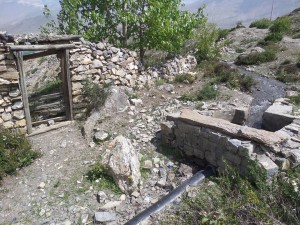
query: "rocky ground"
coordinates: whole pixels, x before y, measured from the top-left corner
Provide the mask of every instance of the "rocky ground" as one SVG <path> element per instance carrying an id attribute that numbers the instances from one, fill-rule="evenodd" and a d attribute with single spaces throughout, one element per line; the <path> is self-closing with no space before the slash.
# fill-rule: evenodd
<path id="1" fill-rule="evenodd" d="M 111 212 L 110 216 L 116 216 L 115 224 L 123 224 L 139 212 L 148 207 L 170 191 L 193 173 L 193 165 L 186 165 L 180 155 L 175 154 L 168 149 L 160 147 L 158 138 L 161 122 L 168 113 L 175 112 L 185 107 L 195 108 L 198 103 L 189 102 L 185 103 L 178 100 L 179 95 L 189 89 L 196 89 L 204 83 L 199 81 L 192 85 L 182 84 L 175 85 L 167 84 L 144 91 L 138 92 L 136 97 L 140 100 L 131 100 L 132 104 L 123 107 L 128 109 L 113 116 L 108 112 L 98 118 L 90 136 L 93 136 L 96 131 L 109 134 L 109 139 L 99 145 L 83 138 L 81 131 L 82 124 L 76 123 L 64 128 L 36 136 L 30 137 L 34 149 L 42 151 L 42 156 L 31 165 L 19 171 L 18 175 L 14 177 L 7 177 L 1 186 L 0 201 L 0 224 L 87 224 L 92 221 L 93 214 L 99 211 Z M 85 178 L 90 165 L 96 162 L 106 149 L 108 143 L 118 135 L 122 135 L 131 140 L 132 144 L 139 154 L 141 166 L 146 168 L 141 186 L 131 194 L 121 195 L 114 194 L 109 190 L 101 190 L 97 188 L 97 182 L 92 183 Z M 228 117 L 234 108 L 242 103 L 246 106 L 250 104 L 252 98 L 248 95 L 222 87 L 227 99 L 203 104 L 201 114 Z M 154 220 L 147 224 L 155 224 Z"/>
<path id="2" fill-rule="evenodd" d="M 178 111 L 183 108 L 197 109 L 201 114 L 231 120 L 233 115 L 234 109 L 238 107 L 249 108 L 253 99 L 250 94 L 228 89 L 224 85 L 219 85 L 221 94 L 218 100 L 205 102 L 183 102 L 178 99 L 184 93 L 198 90 L 205 82 L 202 72 L 196 71 L 198 79 L 192 84 L 165 84 L 134 92 L 130 90 L 120 90 L 124 95 L 125 91 L 130 98 L 130 102 L 126 99 L 120 109 L 114 110 L 117 96 L 111 98 L 102 113 L 95 114 L 85 122 L 75 122 L 68 126 L 29 138 L 34 149 L 41 151 L 42 156 L 31 165 L 18 171 L 18 175 L 5 178 L 0 189 L 0 224 L 46 224 L 57 225 L 80 224 L 93 224 L 93 215 L 97 212 L 97 219 L 105 224 L 123 224 L 144 209 L 150 206 L 192 175 L 199 167 L 186 162 L 181 155 L 161 145 L 159 137 L 160 123 L 165 120 L 167 114 Z M 99 161 L 109 147 L 110 142 L 120 134 L 131 141 L 132 145 L 137 153 L 142 169 L 142 181 L 140 186 L 130 192 L 122 194 L 113 192 L 112 190 L 99 188 L 100 178 L 92 182 L 87 179 L 87 173 L 94 164 Z M 254 47 L 255 42 L 266 35 L 267 30 L 245 29 L 237 29 L 229 38 L 230 42 L 229 47 L 223 48 L 224 60 L 232 61 L 237 57 L 236 48 L 245 48 L 244 50 Z M 288 44 L 287 50 L 279 56 L 276 65 L 288 56 L 293 55 L 295 50 L 294 45 L 298 46 L 298 42 Z M 272 64 L 250 67 L 261 74 L 272 75 Z M 144 224 L 160 224 L 160 216 L 153 216 Z M 95 136 L 99 139 L 99 143 L 93 142 Z M 291 41 L 284 38 L 283 44 Z M 188 195 L 193 196 L 192 188 Z M 180 198 L 174 204 L 180 203 Z"/>

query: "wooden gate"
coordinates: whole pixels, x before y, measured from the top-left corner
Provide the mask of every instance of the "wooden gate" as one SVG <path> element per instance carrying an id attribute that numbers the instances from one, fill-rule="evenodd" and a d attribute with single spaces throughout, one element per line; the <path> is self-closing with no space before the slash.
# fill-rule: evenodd
<path id="1" fill-rule="evenodd" d="M 32 127 L 51 120 L 58 121 L 73 120 L 72 100 L 69 58 L 69 49 L 76 46 L 72 44 L 65 44 L 61 45 L 32 45 L 12 46 L 10 50 L 14 51 L 17 61 L 17 65 L 20 76 L 20 86 L 22 94 L 24 108 L 26 120 L 27 130 L 28 134 L 32 133 Z M 60 81 L 58 87 L 59 87 L 55 92 L 46 94 L 32 95 L 28 96 L 25 80 L 25 76 L 23 66 L 23 62 L 27 60 L 46 56 L 56 54 L 61 62 L 61 72 Z M 23 55 L 23 51 L 37 51 L 39 52 L 27 55 Z M 35 121 L 31 120 L 35 117 Z"/>

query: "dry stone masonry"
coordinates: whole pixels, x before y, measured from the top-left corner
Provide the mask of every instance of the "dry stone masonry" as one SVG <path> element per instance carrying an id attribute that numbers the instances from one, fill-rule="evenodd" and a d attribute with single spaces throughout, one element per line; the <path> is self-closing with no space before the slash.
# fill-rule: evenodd
<path id="1" fill-rule="evenodd" d="M 278 132 L 271 132 L 234 124 L 224 120 L 201 115 L 194 111 L 188 110 L 183 110 L 182 112 L 167 116 L 168 122 L 162 123 L 161 127 L 163 140 L 166 143 L 170 144 L 185 153 L 184 154 L 193 158 L 199 163 L 203 165 L 209 164 L 215 167 L 220 171 L 224 170 L 226 165 L 225 162 L 233 166 L 238 169 L 240 173 L 246 175 L 251 161 L 257 161 L 259 165 L 266 170 L 269 177 L 275 174 L 280 170 L 286 170 L 292 167 L 300 166 L 300 141 L 297 136 L 300 130 L 299 121 L 295 120 L 292 124 L 288 125 Z"/>
<path id="2" fill-rule="evenodd" d="M 70 51 L 70 66 L 72 78 L 72 92 L 75 111 L 75 118 L 83 118 L 86 112 L 86 104 L 84 104 L 83 87 L 87 79 L 102 86 L 108 85 L 119 86 L 125 86 L 135 88 L 144 88 L 142 87 L 153 85 L 157 79 L 163 78 L 172 81 L 177 74 L 191 71 L 196 66 L 197 62 L 194 56 L 189 55 L 185 58 L 181 57 L 175 58 L 159 65 L 145 69 L 143 67 L 140 63 L 136 52 L 121 48 L 117 48 L 105 42 L 91 43 L 82 40 L 76 43 L 76 48 Z"/>
<path id="3" fill-rule="evenodd" d="M 125 49 L 115 47 L 105 42 L 91 43 L 84 40 L 78 36 L 54 36 L 36 35 L 32 34 L 28 35 L 18 35 L 14 36 L 8 35 L 4 32 L 0 32 L 0 117 L 1 115 L 0 124 L 7 128 L 17 128 L 26 131 L 26 124 L 19 82 L 19 75 L 16 65 L 16 60 L 10 47 L 20 45 L 44 45 L 71 44 L 75 45 L 70 51 L 70 64 L 73 110 L 73 118 L 77 119 L 81 119 L 85 117 L 87 112 L 87 102 L 83 93 L 83 88 L 86 80 L 90 80 L 94 83 L 98 84 L 102 86 L 108 85 L 115 86 L 125 86 L 135 88 L 140 88 L 154 84 L 156 79 L 164 78 L 173 81 L 176 74 L 188 72 L 195 67 L 197 63 L 195 57 L 189 55 L 185 58 L 181 57 L 177 57 L 157 66 L 144 69 L 140 63 L 136 52 Z"/>
<path id="4" fill-rule="evenodd" d="M 3 42 L 0 35 L 0 126 L 10 130 L 12 128 L 20 130 L 22 132 L 26 132 L 26 122 L 24 113 L 23 108 L 23 104 L 20 90 L 19 85 L 19 75 L 16 64 L 15 57 L 9 50 L 9 46 L 13 43 L 5 43 L 11 39 L 7 37 Z"/>

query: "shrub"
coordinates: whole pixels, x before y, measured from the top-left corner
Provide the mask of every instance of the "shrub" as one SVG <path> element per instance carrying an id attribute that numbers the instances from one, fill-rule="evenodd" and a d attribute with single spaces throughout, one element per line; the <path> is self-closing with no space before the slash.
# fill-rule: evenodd
<path id="1" fill-rule="evenodd" d="M 271 25 L 272 24 L 271 20 L 270 20 L 266 18 L 262 18 L 264 19 L 257 20 L 251 23 L 249 27 L 251 27 L 249 28 L 255 27 L 259 29 L 268 29 Z"/>
<path id="2" fill-rule="evenodd" d="M 57 92 L 61 91 L 60 90 L 60 89 L 62 82 L 61 80 L 54 80 L 49 82 L 43 86 L 39 88 L 34 92 L 33 96 L 45 95 Z"/>
<path id="3" fill-rule="evenodd" d="M 300 79 L 300 74 L 295 74 L 289 73 L 283 70 L 281 70 L 276 73 L 276 79 L 284 83 L 289 83 L 298 82 Z"/>
<path id="4" fill-rule="evenodd" d="M 218 97 L 219 93 L 218 89 L 214 87 L 215 86 L 209 84 L 205 84 L 202 88 L 203 89 L 199 90 L 196 94 L 196 97 L 198 101 L 206 100 L 210 100 L 215 99 Z"/>
<path id="5" fill-rule="evenodd" d="M 207 83 L 198 91 L 194 93 L 185 93 L 182 97 L 181 95 L 181 100 L 186 101 L 203 101 L 216 99 L 218 97 L 219 93 L 218 89 L 216 88 L 212 85 L 208 83 Z"/>
<path id="6" fill-rule="evenodd" d="M 160 86 L 165 84 L 166 82 L 167 84 L 167 80 L 163 78 L 160 78 L 156 80 L 156 83 L 155 81 L 156 86 Z"/>
<path id="7" fill-rule="evenodd" d="M 237 59 L 235 63 L 238 65 L 258 65 L 262 63 L 269 62 L 276 60 L 276 51 L 273 49 L 269 48 L 264 51 L 265 52 L 257 53 L 251 53 L 248 55 L 240 55 Z"/>
<path id="8" fill-rule="evenodd" d="M 196 76 L 193 75 L 189 73 L 180 73 L 182 74 L 177 74 L 175 77 L 175 82 L 178 83 L 186 83 L 190 84 L 194 82 L 196 80 Z"/>
<path id="9" fill-rule="evenodd" d="M 227 37 L 230 32 L 230 30 L 228 29 L 219 29 L 218 32 L 218 41 Z"/>
<path id="10" fill-rule="evenodd" d="M 283 38 L 283 34 L 281 33 L 276 32 L 274 33 L 269 33 L 264 39 L 265 42 L 264 45 L 268 45 L 272 43 L 280 42 Z"/>
<path id="11" fill-rule="evenodd" d="M 215 66 L 214 73 L 214 79 L 211 83 L 225 83 L 227 87 L 231 88 L 235 88 L 239 87 L 242 91 L 250 91 L 252 86 L 256 83 L 255 82 L 253 78 L 249 76 L 243 75 L 241 75 L 237 69 L 235 69 L 231 68 L 228 64 L 224 63 L 220 63 Z"/>
<path id="12" fill-rule="evenodd" d="M 98 109 L 104 105 L 106 100 L 110 94 L 109 87 L 102 87 L 101 89 L 100 85 L 96 84 L 89 80 L 86 80 L 83 87 L 83 93 L 85 97 L 86 95 L 89 105 L 89 110 L 96 109 Z"/>
<path id="13" fill-rule="evenodd" d="M 271 27 L 269 28 L 270 32 L 275 33 L 281 33 L 283 34 L 289 32 L 291 28 L 291 22 L 289 18 L 290 17 L 280 17 L 276 19 L 273 23 Z"/>
<path id="14" fill-rule="evenodd" d="M 251 174 L 255 175 L 255 183 L 241 176 L 232 168 L 226 169 L 225 173 L 216 178 L 210 178 L 211 182 L 204 183 L 198 190 L 195 198 L 189 198 L 186 194 L 183 198 L 181 206 L 177 212 L 167 215 L 164 224 L 188 224 L 192 225 L 201 224 L 289 224 L 300 224 L 300 213 L 299 209 L 300 203 L 300 193 L 298 189 L 300 181 L 300 168 L 289 171 L 286 176 L 281 175 L 274 177 L 272 183 L 266 182 L 264 174 L 256 167 L 251 168 Z"/>
<path id="15" fill-rule="evenodd" d="M 219 35 L 219 34 L 218 30 L 214 24 L 205 24 L 198 30 L 196 31 L 198 32 L 197 37 L 197 42 L 198 42 L 196 46 L 197 50 L 195 54 L 196 57 L 198 62 L 200 62 L 206 60 L 213 60 L 217 59 L 220 55 L 220 51 L 219 48 L 216 43 L 218 39 Z"/>
<path id="16" fill-rule="evenodd" d="M 251 91 L 252 86 L 255 85 L 255 81 L 252 77 L 242 74 L 244 75 L 239 76 L 239 85 L 241 89 L 241 90 L 246 91 Z"/>
<path id="17" fill-rule="evenodd" d="M 21 168 L 30 164 L 35 159 L 41 155 L 37 152 L 31 149 L 31 145 L 27 138 L 23 135 L 17 132 L 8 130 L 0 129 L 0 180 L 6 174 L 14 174 L 18 168 Z"/>
<path id="18" fill-rule="evenodd" d="M 122 194 L 122 192 L 118 186 L 116 184 L 113 178 L 109 175 L 107 170 L 104 166 L 99 163 L 95 163 L 97 164 L 92 165 L 86 175 L 87 175 L 87 179 L 91 182 L 95 183 L 99 189 L 106 189 L 110 190 L 116 194 Z M 97 181 L 98 179 L 98 183 Z"/>

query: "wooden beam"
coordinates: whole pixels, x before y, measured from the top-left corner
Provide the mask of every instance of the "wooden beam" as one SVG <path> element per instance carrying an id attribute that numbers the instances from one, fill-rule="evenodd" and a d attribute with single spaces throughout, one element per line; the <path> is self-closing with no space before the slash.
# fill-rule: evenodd
<path id="1" fill-rule="evenodd" d="M 31 121 L 30 110 L 29 106 L 27 90 L 25 80 L 25 76 L 23 68 L 23 53 L 21 52 L 16 52 L 17 66 L 20 76 L 20 85 L 22 96 L 23 103 L 25 115 L 27 128 L 27 132 L 28 134 L 32 133 L 32 125 Z"/>
<path id="2" fill-rule="evenodd" d="M 10 50 L 15 51 L 35 51 L 52 50 L 57 50 L 68 49 L 75 48 L 75 45 L 73 44 L 58 44 L 54 45 L 18 45 L 10 46 Z"/>
<path id="3" fill-rule="evenodd" d="M 70 68 L 69 55 L 69 51 L 67 48 L 65 51 L 64 49 L 61 66 L 62 70 L 63 90 L 64 98 L 66 109 L 66 115 L 68 120 L 73 120 L 73 109 L 72 90 L 71 81 Z"/>
<path id="4" fill-rule="evenodd" d="M 33 126 L 39 126 L 39 125 L 47 123 L 52 120 L 55 122 L 59 122 L 67 120 L 66 119 L 66 117 L 64 116 L 60 117 L 57 117 L 45 120 L 43 120 L 35 122 L 32 123 Z"/>
<path id="5" fill-rule="evenodd" d="M 23 58 L 24 61 L 28 60 L 42 57 L 50 55 L 57 54 L 58 51 L 56 50 L 51 50 L 53 49 L 45 51 L 32 54 L 28 55 L 24 55 Z"/>
<path id="6" fill-rule="evenodd" d="M 59 116 L 61 117 L 50 118 L 52 119 L 43 120 L 35 122 L 32 123 L 32 126 L 38 126 L 44 123 L 47 123 L 52 120 L 55 122 L 59 122 L 67 120 L 66 119 L 66 117 L 64 116 Z"/>

